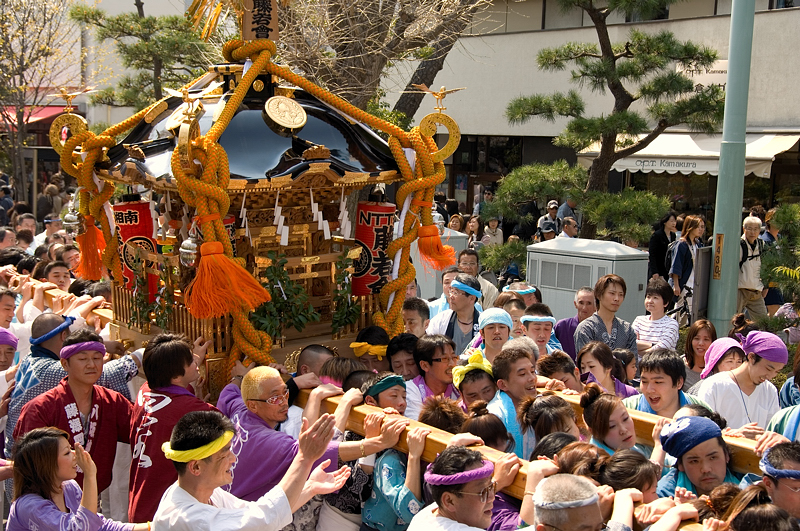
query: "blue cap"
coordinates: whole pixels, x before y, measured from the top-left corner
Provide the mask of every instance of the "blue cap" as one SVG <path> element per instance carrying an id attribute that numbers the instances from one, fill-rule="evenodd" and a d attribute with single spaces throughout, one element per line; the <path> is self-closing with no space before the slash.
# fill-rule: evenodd
<path id="1" fill-rule="evenodd" d="M 480 314 L 478 326 L 480 330 L 491 324 L 502 324 L 507 326 L 509 330 L 513 329 L 513 322 L 509 313 L 500 308 L 491 308 L 484 311 Z"/>

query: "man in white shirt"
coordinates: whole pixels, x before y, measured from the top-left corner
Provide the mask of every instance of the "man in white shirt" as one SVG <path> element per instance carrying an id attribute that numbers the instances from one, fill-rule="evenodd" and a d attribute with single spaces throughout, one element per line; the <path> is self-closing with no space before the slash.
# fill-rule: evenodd
<path id="1" fill-rule="evenodd" d="M 163 445 L 164 454 L 173 461 L 178 472 L 178 481 L 168 488 L 164 494 L 152 522 L 152 528 L 157 531 L 232 530 L 250 530 L 277 531 L 292 522 L 292 514 L 315 495 L 333 492 L 342 487 L 349 476 L 349 468 L 344 467 L 332 473 L 325 473 L 324 468 L 329 464 L 324 462 L 312 472 L 312 464 L 323 455 L 333 434 L 334 420 L 332 415 L 324 414 L 308 429 L 306 421 L 300 437 L 298 453 L 284 477 L 276 486 L 255 502 L 245 502 L 219 488 L 231 482 L 231 471 L 236 459 L 231 450 L 231 440 L 236 429 L 230 420 L 217 411 L 195 411 L 186 414 L 176 424 L 169 442 Z"/>
<path id="2" fill-rule="evenodd" d="M 52 213 L 46 215 L 43 221 L 45 230 L 34 237 L 34 241 L 31 247 L 33 252 L 38 246 L 44 245 L 46 238 L 56 233 L 63 228 L 62 221 L 58 215 L 59 214 Z"/>
<path id="3" fill-rule="evenodd" d="M 573 217 L 567 217 L 562 220 L 563 224 L 562 231 L 557 237 L 570 238 L 577 238 L 578 232 L 578 228 L 577 223 Z"/>
<path id="4" fill-rule="evenodd" d="M 748 216 L 743 221 L 743 234 L 740 240 L 738 289 L 737 294 L 737 313 L 747 310 L 752 318 L 767 317 L 767 311 L 764 299 L 767 292 L 761 280 L 761 257 L 764 247 L 764 241 L 759 238 L 761 227 L 761 222 L 759 218 L 752 216 Z"/>

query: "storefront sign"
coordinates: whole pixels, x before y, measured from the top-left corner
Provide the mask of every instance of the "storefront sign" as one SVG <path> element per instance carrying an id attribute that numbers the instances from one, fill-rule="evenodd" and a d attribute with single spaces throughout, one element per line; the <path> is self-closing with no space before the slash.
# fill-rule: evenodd
<path id="1" fill-rule="evenodd" d="M 724 234 L 719 234 L 719 233 L 715 235 L 715 248 L 713 262 L 713 279 L 717 280 L 721 280 L 721 272 L 722 252 L 724 241 Z"/>
<path id="2" fill-rule="evenodd" d="M 704 87 L 713 86 L 715 85 L 721 87 L 724 92 L 727 82 L 728 60 L 717 60 L 711 67 L 705 68 L 684 69 L 681 65 L 678 64 L 677 71 L 684 74 L 693 81 L 696 92 L 700 92 Z"/>

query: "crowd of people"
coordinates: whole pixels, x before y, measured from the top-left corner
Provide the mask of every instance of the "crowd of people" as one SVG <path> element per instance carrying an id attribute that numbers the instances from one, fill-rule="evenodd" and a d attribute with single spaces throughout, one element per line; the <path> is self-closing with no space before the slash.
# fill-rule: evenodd
<path id="1" fill-rule="evenodd" d="M 500 289 L 481 273 L 480 256 L 472 247 L 459 253 L 456 265 L 441 272 L 443 292 L 428 302 L 409 293 L 401 309 L 405 331 L 393 338 L 376 325 L 362 329 L 345 354 L 315 343 L 302 348 L 291 373 L 284 365 L 246 366 L 238 361 L 214 404 L 199 373 L 210 341 L 167 334 L 154 336 L 143 349 L 126 353 L 91 311 L 110 303 L 109 283 L 73 278 L 80 251 L 65 240 L 56 215 L 43 218 L 43 231 L 21 213 L 13 222 L 32 223 L 31 228 L 12 231 L 14 243 L 0 253 L 0 351 L 0 414 L 5 436 L 0 473 L 9 507 L 7 530 L 284 529 L 291 531 L 511 530 L 535 525 L 537 531 L 653 529 L 671 531 L 687 520 L 701 521 L 707 530 L 799 529 L 800 505 L 800 411 L 800 364 L 780 391 L 770 382 L 790 361 L 786 342 L 746 317 L 760 315 L 755 296 L 739 294 L 747 314 L 736 314 L 724 338 L 707 319 L 691 323 L 684 340 L 666 310 L 690 286 L 692 253 L 705 234 L 702 218 L 685 217 L 680 245 L 672 246 L 675 216 L 667 216 L 656 241 L 665 251 L 649 278 L 640 316 L 630 324 L 616 315 L 628 291 L 625 279 L 612 274 L 574 292 L 575 315 L 553 315 L 538 287 L 519 280 Z M 537 225 L 543 240 L 579 226 L 573 201 L 551 202 Z M 742 474 L 730 466 L 731 453 L 723 436 L 753 440 L 761 474 Z M 761 247 L 749 217 L 744 222 L 740 292 L 756 285 L 746 283 Z M 429 463 L 423 457 L 426 439 L 434 427 L 453 434 L 447 447 Z M 649 445 L 637 437 L 632 410 L 657 415 Z M 40 263 L 16 242 L 26 229 L 46 248 Z M 524 466 L 527 479 L 521 500 L 502 492 Z M 362 403 L 374 407 L 354 431 L 351 410 Z M 499 220 L 491 221 L 476 241 L 502 237 Z M 480 443 L 505 454 L 493 463 L 472 447 Z M 334 414 L 322 414 L 322 401 L 340 395 Z M 43 292 L 56 287 L 69 294 L 50 299 Z M 295 404 L 303 389 L 309 390 L 304 407 Z M 574 407 L 562 395 L 576 395 L 581 408 Z M 453 214 L 447 223 L 465 223 Z M 395 449 L 403 438 L 407 452 Z"/>

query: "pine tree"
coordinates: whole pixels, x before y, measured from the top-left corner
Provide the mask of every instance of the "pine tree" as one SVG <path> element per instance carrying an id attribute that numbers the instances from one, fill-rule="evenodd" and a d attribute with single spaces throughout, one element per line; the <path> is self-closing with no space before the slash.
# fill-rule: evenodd
<path id="1" fill-rule="evenodd" d="M 163 87 L 177 88 L 201 74 L 205 65 L 206 45 L 199 37 L 188 20 L 181 16 L 145 16 L 142 5 L 136 5 L 139 11 L 112 16 L 100 9 L 83 5 L 74 7 L 69 12 L 73 20 L 95 27 L 98 41 L 112 40 L 123 65 L 134 73 L 123 75 L 116 88 L 104 89 L 93 97 L 93 103 L 132 107 L 139 110 L 164 96 Z"/>
<path id="2" fill-rule="evenodd" d="M 577 90 L 548 95 L 538 94 L 514 99 L 507 106 L 506 117 L 511 124 L 523 123 L 536 115 L 552 122 L 558 117 L 570 118 L 566 128 L 553 142 L 557 145 L 582 150 L 596 142 L 600 144 L 599 154 L 591 166 L 585 191 L 607 191 L 608 175 L 614 163 L 643 149 L 668 128 L 683 124 L 693 131 L 712 133 L 718 129 L 723 117 L 724 94 L 718 86 L 695 87 L 691 79 L 675 66 L 680 66 L 684 70 L 709 68 L 717 58 L 717 51 L 688 41 L 680 41 L 669 31 L 648 33 L 635 28 L 630 31 L 626 42 L 611 43 L 606 21 L 613 13 L 622 13 L 629 17 L 636 14 L 646 19 L 666 9 L 675 0 L 611 0 L 605 6 L 588 0 L 558 0 L 562 10 L 582 9 L 593 22 L 598 39 L 597 43 L 571 42 L 559 47 L 542 49 L 537 55 L 538 68 L 547 71 L 564 71 L 571 65 L 571 78 L 578 86 L 602 94 L 610 93 L 614 100 L 613 108 L 600 116 L 586 116 L 585 103 Z"/>

